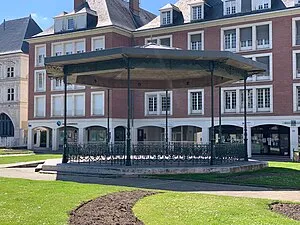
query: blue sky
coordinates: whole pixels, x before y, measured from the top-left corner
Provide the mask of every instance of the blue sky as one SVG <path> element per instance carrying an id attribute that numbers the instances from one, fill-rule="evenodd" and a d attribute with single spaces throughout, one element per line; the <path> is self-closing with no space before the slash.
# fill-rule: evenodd
<path id="1" fill-rule="evenodd" d="M 4 1 L 2 0 L 0 11 L 0 20 L 1 24 L 4 19 L 8 20 L 10 19 L 19 18 L 27 16 L 31 14 L 38 24 L 44 29 L 50 26 L 53 22 L 53 17 L 57 15 L 63 11 L 71 11 L 73 6 L 73 0 L 25 0 L 27 1 L 21 0 L 14 0 Z M 146 9 L 156 14 L 158 14 L 160 8 L 168 3 L 175 3 L 177 0 L 141 0 L 141 6 Z"/>

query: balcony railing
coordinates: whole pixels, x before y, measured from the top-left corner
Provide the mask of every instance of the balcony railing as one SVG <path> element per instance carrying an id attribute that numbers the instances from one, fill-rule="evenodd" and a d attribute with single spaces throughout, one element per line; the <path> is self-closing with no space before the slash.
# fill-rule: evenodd
<path id="1" fill-rule="evenodd" d="M 244 41 L 241 41 L 240 44 L 240 49 L 243 50 L 251 50 L 252 48 L 252 40 L 248 40 Z"/>
<path id="2" fill-rule="evenodd" d="M 270 43 L 269 39 L 258 39 L 257 42 L 257 49 L 263 49 L 270 48 Z"/>
<path id="3" fill-rule="evenodd" d="M 177 165 L 190 166 L 202 164 L 205 165 L 209 165 L 211 158 L 211 144 L 173 143 L 168 144 L 155 142 L 157 143 L 143 143 L 133 144 L 131 148 L 131 159 L 132 165 L 148 166 L 155 165 L 166 166 Z M 104 143 L 92 144 L 73 144 L 68 144 L 68 155 L 70 163 L 94 163 L 102 165 L 114 165 L 121 166 L 125 165 L 126 159 L 126 143 L 108 144 Z M 213 162 L 216 164 L 221 164 L 232 163 L 244 159 L 245 153 L 243 144 L 214 144 Z"/>

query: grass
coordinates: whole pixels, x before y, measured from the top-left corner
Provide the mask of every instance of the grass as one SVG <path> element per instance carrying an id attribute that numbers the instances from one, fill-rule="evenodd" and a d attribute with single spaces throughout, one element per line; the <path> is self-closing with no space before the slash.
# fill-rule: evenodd
<path id="1" fill-rule="evenodd" d="M 183 225 L 220 224 L 224 225 L 263 224 L 283 225 L 288 224 L 300 224 L 295 221 L 289 219 L 281 215 L 272 212 L 268 210 L 268 205 L 273 201 L 267 200 L 226 197 L 198 194 L 167 192 L 142 199 L 134 208 L 134 212 L 147 225 Z M 69 212 L 81 203 L 109 193 L 127 190 L 133 190 L 130 188 L 100 185 L 85 184 L 57 181 L 33 181 L 17 179 L 0 178 L 0 225 L 62 225 L 67 224 Z"/>
<path id="2" fill-rule="evenodd" d="M 32 154 L 33 152 L 29 150 L 21 150 L 5 149 L 0 149 L 0 155 L 4 155 L 19 154 Z"/>
<path id="3" fill-rule="evenodd" d="M 284 162 L 270 162 L 269 167 L 258 171 L 226 174 L 191 174 L 169 175 L 163 175 L 153 176 L 158 178 L 169 179 L 186 180 L 199 181 L 219 183 L 223 183 L 243 185 L 263 186 L 277 188 L 287 188 L 300 189 L 300 163 Z"/>
<path id="4" fill-rule="evenodd" d="M 21 162 L 27 162 L 43 160 L 50 159 L 60 158 L 62 157 L 61 155 L 47 154 L 31 154 L 33 155 L 17 156 L 10 156 L 0 157 L 0 164 L 9 164 Z"/>
<path id="5" fill-rule="evenodd" d="M 80 184 L 68 182 L 52 181 L 31 181 L 25 180 L 0 178 L 0 206 L 1 210 L 0 217 L 0 225 L 60 225 L 67 224 L 68 216 L 68 212 L 75 208 L 83 202 L 109 193 L 124 190 L 125 188 L 109 186 L 105 186 L 86 184 Z"/>
<path id="6" fill-rule="evenodd" d="M 203 225 L 250 225 L 286 225 L 300 224 L 300 221 L 294 221 L 279 214 L 270 211 L 268 205 L 273 201 L 260 199 L 238 198 L 197 194 L 177 193 L 172 193 L 168 193 L 160 194 L 143 199 L 136 204 L 134 208 L 135 214 L 147 225 Z"/>

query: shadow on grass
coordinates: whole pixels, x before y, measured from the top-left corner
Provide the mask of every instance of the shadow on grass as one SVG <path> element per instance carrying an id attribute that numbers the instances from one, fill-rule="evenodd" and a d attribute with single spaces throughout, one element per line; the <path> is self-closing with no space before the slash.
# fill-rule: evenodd
<path id="1" fill-rule="evenodd" d="M 300 171 L 298 170 L 283 168 L 270 168 L 266 168 L 258 171 L 237 173 L 233 174 L 192 174 L 170 175 L 159 175 L 143 177 L 109 177 L 89 176 L 77 174 L 78 175 L 63 174 L 57 173 L 57 180 L 78 182 L 79 183 L 92 183 L 96 184 L 121 186 L 159 190 L 178 191 L 190 192 L 197 191 L 264 191 L 272 189 L 293 189 L 300 190 Z"/>

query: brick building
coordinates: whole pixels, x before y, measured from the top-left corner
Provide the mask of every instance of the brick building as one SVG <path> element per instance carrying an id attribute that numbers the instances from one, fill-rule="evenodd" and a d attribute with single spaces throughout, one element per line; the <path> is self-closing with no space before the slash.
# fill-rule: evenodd
<path id="1" fill-rule="evenodd" d="M 121 0 L 98 0 L 94 1 L 74 0 L 74 11 L 56 16 L 54 20 L 54 26 L 30 39 L 29 115 L 29 129 L 28 148 L 50 148 L 57 151 L 63 144 L 63 129 L 61 125 L 63 113 L 63 83 L 59 80 L 50 80 L 46 75 L 42 57 L 85 52 L 124 46 L 141 46 L 149 43 L 192 50 L 221 50 L 232 51 L 267 65 L 269 69 L 266 73 L 250 77 L 247 82 L 248 140 L 249 155 L 260 154 L 291 155 L 291 151 L 298 147 L 300 100 L 300 9 L 297 2 L 277 0 L 235 0 L 231 1 L 211 0 L 204 1 L 196 0 L 179 0 L 175 5 L 168 4 L 160 9 L 160 15 L 156 16 L 140 8 L 138 0 L 125 1 Z M 169 140 L 183 142 L 196 142 L 205 143 L 209 142 L 210 114 L 210 88 L 185 90 L 171 90 L 169 96 L 165 96 L 164 90 L 150 91 L 133 91 L 133 102 L 134 113 L 132 121 L 133 142 L 158 142 L 164 140 L 164 115 L 167 109 L 169 116 Z M 124 141 L 127 113 L 124 113 L 127 103 L 126 90 L 112 90 L 109 99 L 111 103 L 108 111 L 108 99 L 107 91 L 96 87 L 69 86 L 68 102 L 68 141 L 81 143 L 106 141 L 107 115 L 110 110 L 111 142 Z M 219 106 L 219 93 L 221 98 L 222 129 L 222 140 L 226 142 L 242 142 L 243 126 L 242 118 L 244 100 L 242 82 L 224 86 L 215 89 L 215 119 L 218 126 Z"/>
<path id="2" fill-rule="evenodd" d="M 27 17 L 18 19 L 5 21 L 0 25 L 0 147 L 18 147 L 27 145 L 27 129 L 28 95 L 29 55 L 28 56 L 29 46 L 24 40 L 42 31 L 32 18 Z"/>

